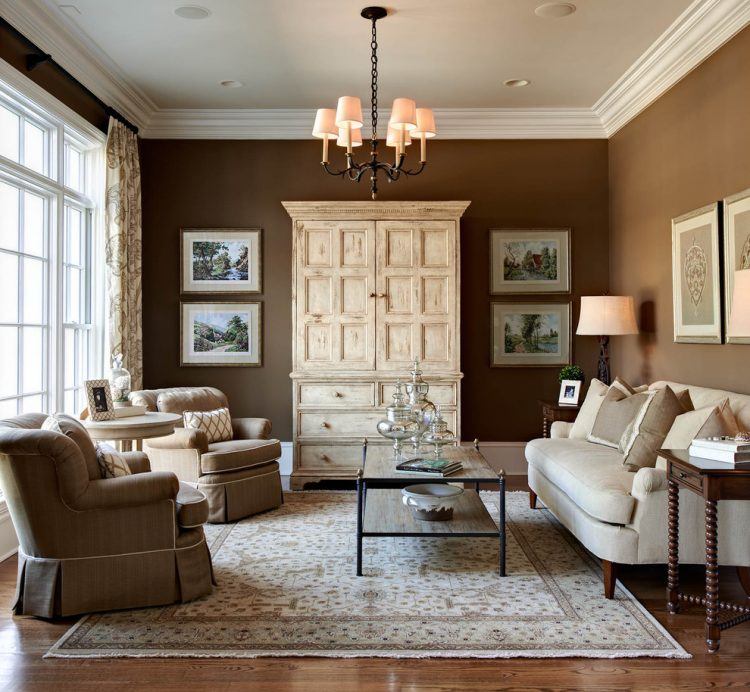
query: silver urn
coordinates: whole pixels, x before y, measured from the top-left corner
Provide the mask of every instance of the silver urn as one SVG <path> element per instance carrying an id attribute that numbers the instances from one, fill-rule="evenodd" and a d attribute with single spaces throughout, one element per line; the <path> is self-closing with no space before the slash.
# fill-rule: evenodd
<path id="1" fill-rule="evenodd" d="M 428 430 L 422 435 L 422 443 L 427 446 L 434 445 L 434 457 L 439 458 L 442 447 L 455 444 L 456 438 L 453 432 L 448 429 L 447 422 L 443 419 L 439 404 L 437 405 L 435 416 L 430 425 Z"/>
<path id="2" fill-rule="evenodd" d="M 416 420 L 419 425 L 419 429 L 411 439 L 415 452 L 419 448 L 423 434 L 428 430 L 436 412 L 435 405 L 426 398 L 429 391 L 429 384 L 422 377 L 422 372 L 419 366 L 419 362 L 416 358 L 414 362 L 414 367 L 410 374 L 412 376 L 411 381 L 406 383 L 406 391 L 409 398 L 409 404 Z"/>
<path id="3" fill-rule="evenodd" d="M 415 417 L 411 407 L 402 391 L 403 385 L 399 379 L 396 384 L 396 391 L 393 396 L 393 403 L 386 407 L 386 418 L 377 423 L 377 432 L 384 437 L 394 441 L 393 447 L 395 456 L 401 455 L 404 440 L 412 438 L 419 429 L 419 424 Z"/>

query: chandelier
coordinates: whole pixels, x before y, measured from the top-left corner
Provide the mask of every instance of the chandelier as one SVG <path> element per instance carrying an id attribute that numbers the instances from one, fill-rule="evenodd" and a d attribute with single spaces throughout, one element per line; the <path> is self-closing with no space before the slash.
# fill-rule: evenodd
<path id="1" fill-rule="evenodd" d="M 377 179 L 378 174 L 381 170 L 390 182 L 396 181 L 402 176 L 416 176 L 424 170 L 426 163 L 426 140 L 437 135 L 433 111 L 427 108 L 417 108 L 414 100 L 407 98 L 394 99 L 386 137 L 386 146 L 393 147 L 395 156 L 393 164 L 378 160 L 378 147 L 379 141 L 377 136 L 378 110 L 377 94 L 378 90 L 377 21 L 388 15 L 385 7 L 364 7 L 360 16 L 372 22 L 371 57 L 371 132 L 369 160 L 358 163 L 353 160 L 353 148 L 363 146 L 362 130 L 363 118 L 360 97 L 345 96 L 339 97 L 336 109 L 322 108 L 317 110 L 312 135 L 322 140 L 323 150 L 321 165 L 327 173 L 357 182 L 369 171 L 372 199 L 376 199 L 378 190 Z M 338 146 L 347 148 L 345 167 L 339 170 L 331 167 L 329 160 L 329 141 L 335 139 Z M 420 164 L 414 169 L 405 169 L 406 147 L 412 144 L 412 139 L 420 139 Z"/>

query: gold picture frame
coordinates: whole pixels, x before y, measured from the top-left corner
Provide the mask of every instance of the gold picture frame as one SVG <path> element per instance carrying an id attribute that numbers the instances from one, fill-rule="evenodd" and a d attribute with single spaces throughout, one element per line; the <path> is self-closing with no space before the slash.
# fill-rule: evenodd
<path id="1" fill-rule="evenodd" d="M 89 418 L 93 421 L 100 421 L 111 420 L 115 418 L 115 410 L 109 381 L 106 379 L 85 380 L 84 384 L 86 391 L 87 405 Z"/>

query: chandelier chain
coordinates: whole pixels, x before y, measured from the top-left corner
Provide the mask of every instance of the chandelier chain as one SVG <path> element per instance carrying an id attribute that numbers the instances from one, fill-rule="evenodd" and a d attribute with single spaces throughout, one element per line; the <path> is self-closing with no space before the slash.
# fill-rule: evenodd
<path id="1" fill-rule="evenodd" d="M 372 35 L 371 46 L 372 50 L 371 61 L 372 66 L 371 75 L 371 107 L 372 129 L 372 139 L 374 142 L 377 138 L 378 103 L 377 99 L 378 83 L 377 84 L 378 76 L 377 40 L 376 21 L 374 18 L 372 24 Z"/>

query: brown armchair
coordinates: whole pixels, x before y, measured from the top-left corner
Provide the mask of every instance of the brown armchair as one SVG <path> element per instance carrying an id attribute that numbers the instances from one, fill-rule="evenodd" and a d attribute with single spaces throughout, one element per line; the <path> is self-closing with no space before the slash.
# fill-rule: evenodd
<path id="1" fill-rule="evenodd" d="M 153 469 L 173 471 L 181 481 L 192 484 L 207 496 L 209 504 L 209 522 L 216 523 L 235 521 L 250 515 L 278 507 L 283 501 L 278 461 L 281 455 L 279 440 L 269 439 L 272 424 L 265 418 L 232 418 L 233 440 L 210 443 L 202 430 L 177 428 L 172 435 L 144 440 L 144 450 L 148 455 Z M 187 411 L 208 411 L 228 406 L 227 398 L 220 390 L 210 387 L 177 387 L 164 389 L 135 391 L 130 394 L 132 404 L 147 406 L 148 410 L 183 414 Z"/>
<path id="2" fill-rule="evenodd" d="M 68 435 L 40 429 L 46 414 L 26 414 L 0 422 L 0 483 L 20 542 L 17 592 L 13 608 L 14 613 L 52 618 L 94 611 L 161 605 L 179 601 L 189 601 L 212 591 L 212 565 L 202 526 L 208 514 L 207 500 L 194 489 L 180 484 L 173 473 L 149 472 L 148 458 L 138 451 L 125 454 L 132 475 L 107 479 L 100 478 L 95 449 L 83 426 L 68 416 L 64 421 L 73 431 Z"/>

